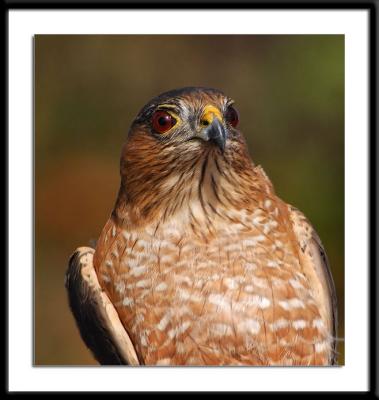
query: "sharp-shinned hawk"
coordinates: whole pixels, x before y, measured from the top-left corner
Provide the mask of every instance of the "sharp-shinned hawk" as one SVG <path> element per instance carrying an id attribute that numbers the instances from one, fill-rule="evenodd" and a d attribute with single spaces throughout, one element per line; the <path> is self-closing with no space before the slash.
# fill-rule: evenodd
<path id="1" fill-rule="evenodd" d="M 170 91 L 151 100 L 140 112 L 132 124 L 121 154 L 121 183 L 114 209 L 99 238 L 95 251 L 89 248 L 78 249 L 71 259 L 66 282 L 71 307 L 84 340 L 102 364 L 188 365 L 330 365 L 336 363 L 336 298 L 334 285 L 324 249 L 317 234 L 303 214 L 277 197 L 272 184 L 262 168 L 251 161 L 244 138 L 237 128 L 239 117 L 231 99 L 214 89 L 192 87 Z"/>

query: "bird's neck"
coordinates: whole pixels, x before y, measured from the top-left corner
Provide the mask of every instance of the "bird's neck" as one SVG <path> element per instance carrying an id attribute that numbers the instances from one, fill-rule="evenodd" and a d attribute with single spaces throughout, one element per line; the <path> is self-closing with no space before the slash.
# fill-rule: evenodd
<path id="1" fill-rule="evenodd" d="M 249 158 L 245 156 L 228 158 L 228 154 L 222 154 L 216 151 L 210 151 L 194 159 L 187 159 L 181 155 L 180 162 L 170 159 L 162 160 L 151 165 L 145 165 L 145 172 L 141 171 L 141 165 L 137 166 L 133 163 L 124 166 L 123 177 L 117 201 L 114 209 L 113 216 L 118 223 L 141 227 L 155 223 L 159 224 L 172 220 L 182 222 L 184 226 L 201 227 L 201 229 L 212 228 L 212 221 L 227 219 L 236 211 L 249 210 L 256 204 L 263 191 L 267 191 L 267 186 Z"/>

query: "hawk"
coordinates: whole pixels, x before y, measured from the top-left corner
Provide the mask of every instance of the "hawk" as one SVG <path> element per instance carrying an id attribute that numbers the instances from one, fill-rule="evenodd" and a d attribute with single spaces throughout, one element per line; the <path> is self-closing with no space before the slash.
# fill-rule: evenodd
<path id="1" fill-rule="evenodd" d="M 96 249 L 79 248 L 70 259 L 66 280 L 70 304 L 83 339 L 101 364 L 160 365 L 225 365 L 286 366 L 331 365 L 336 363 L 336 343 L 337 313 L 335 288 L 325 252 L 317 234 L 304 215 L 276 195 L 272 184 L 262 167 L 254 164 L 249 156 L 245 139 L 238 129 L 239 115 L 231 99 L 217 89 L 189 87 L 166 92 L 151 100 L 140 112 L 132 124 L 122 151 L 120 166 L 121 182 L 114 208 L 97 242 Z"/>

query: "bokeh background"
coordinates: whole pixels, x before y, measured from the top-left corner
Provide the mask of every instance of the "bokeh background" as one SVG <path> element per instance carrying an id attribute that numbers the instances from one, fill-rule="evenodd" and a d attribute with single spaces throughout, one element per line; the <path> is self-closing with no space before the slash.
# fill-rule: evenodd
<path id="1" fill-rule="evenodd" d="M 69 257 L 76 247 L 89 244 L 91 239 L 97 239 L 113 207 L 119 184 L 119 157 L 121 147 L 133 118 L 149 99 L 164 91 L 183 86 L 205 86 L 219 88 L 235 100 L 241 119 L 240 127 L 247 139 L 251 156 L 256 163 L 262 165 L 274 183 L 278 195 L 304 212 L 318 231 L 328 254 L 337 289 L 339 305 L 339 363 L 344 364 L 344 39 L 341 35 L 253 35 L 211 36 L 193 35 L 185 36 L 167 35 L 147 36 L 125 35 L 37 35 L 34 40 L 35 52 L 35 340 L 35 365 L 88 365 L 97 363 L 81 340 L 69 308 L 63 283 Z"/>

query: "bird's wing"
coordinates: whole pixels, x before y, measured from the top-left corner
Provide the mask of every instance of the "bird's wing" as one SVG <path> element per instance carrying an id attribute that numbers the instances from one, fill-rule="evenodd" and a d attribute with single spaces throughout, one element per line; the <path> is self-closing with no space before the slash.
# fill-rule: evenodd
<path id="1" fill-rule="evenodd" d="M 106 294 L 101 288 L 93 265 L 93 259 L 94 249 L 87 247 L 81 247 L 74 252 L 69 261 L 69 266 L 67 271 L 65 284 L 68 294 L 70 307 L 75 318 L 82 338 L 100 364 L 107 365 L 140 365 L 132 343 L 120 320 L 116 310 Z"/>
<path id="2" fill-rule="evenodd" d="M 318 302 L 323 320 L 327 322 L 328 329 L 333 338 L 333 349 L 331 363 L 335 364 L 336 360 L 337 311 L 337 299 L 335 287 L 330 268 L 327 256 L 320 239 L 317 233 L 304 215 L 294 207 L 289 206 L 290 217 L 293 225 L 293 229 L 300 248 L 299 256 L 303 267 L 304 272 L 308 279 L 314 292 L 317 303 Z"/>

